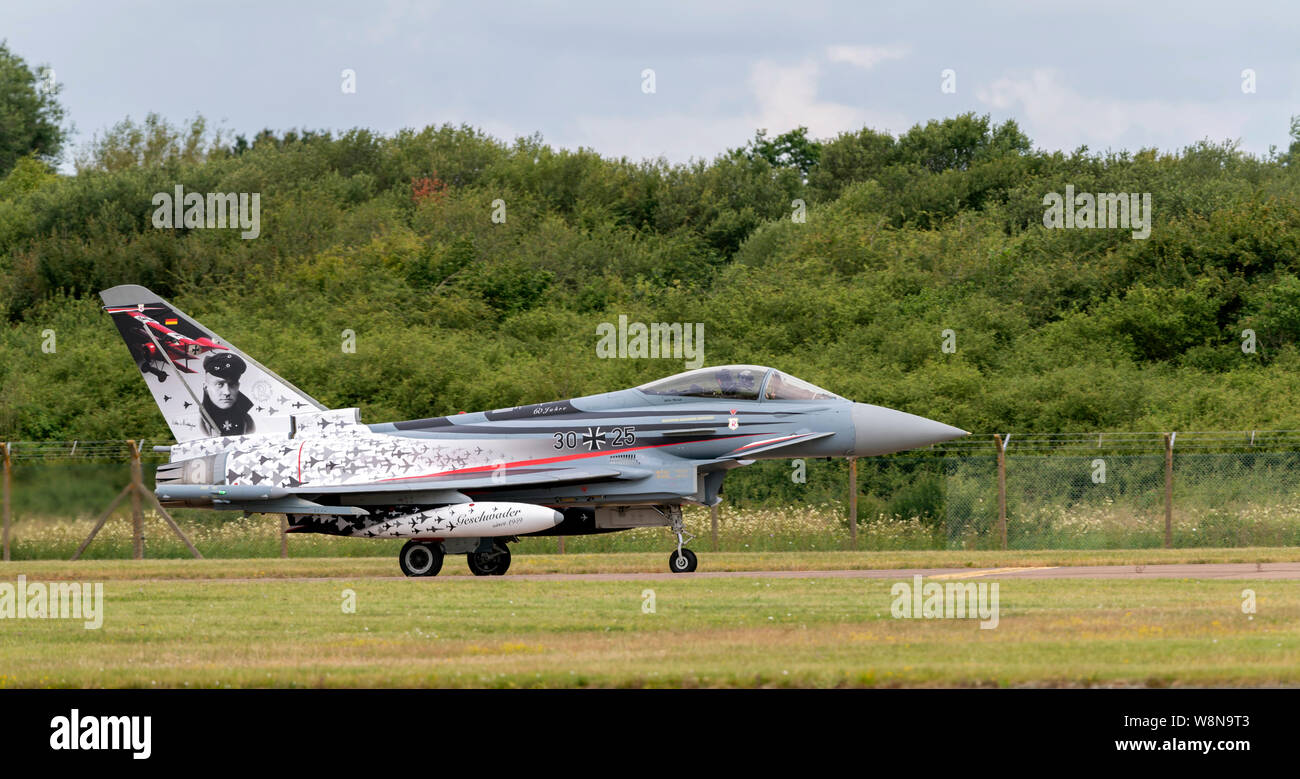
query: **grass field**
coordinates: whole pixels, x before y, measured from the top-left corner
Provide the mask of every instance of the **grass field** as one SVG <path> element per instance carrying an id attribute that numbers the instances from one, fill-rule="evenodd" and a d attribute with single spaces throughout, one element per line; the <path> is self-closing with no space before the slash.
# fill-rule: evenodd
<path id="1" fill-rule="evenodd" d="M 0 620 L 0 687 L 503 687 L 781 686 L 1300 685 L 1300 588 L 1287 581 L 1113 580 L 1004 580 L 999 582 L 1000 622 L 994 630 L 981 630 L 974 619 L 893 619 L 891 580 L 698 578 L 646 581 L 526 581 L 458 576 L 393 581 L 394 561 L 360 558 L 291 560 L 16 562 L 0 566 L 0 579 L 103 581 L 106 601 L 103 628 L 88 631 L 76 620 Z M 1062 553 L 842 553 L 703 556 L 706 569 L 1047 565 L 1116 562 L 1268 561 L 1297 559 L 1297 549 Z M 662 570 L 664 554 L 520 556 L 511 572 Z M 1257 613 L 1242 613 L 1243 588 L 1256 592 Z M 349 590 L 355 593 L 355 614 L 342 609 Z M 461 574 L 460 559 L 450 558 L 445 573 Z M 287 577 L 340 577 L 324 581 L 283 581 Z M 655 613 L 642 612 L 651 589 Z"/>
<path id="2" fill-rule="evenodd" d="M 1200 549 L 955 551 L 708 552 L 705 544 L 695 546 L 700 558 L 700 571 L 833 570 L 909 568 L 978 568 L 1099 565 L 1141 565 L 1195 563 L 1259 563 L 1300 561 L 1300 547 Z M 200 579 L 400 576 L 395 547 L 390 557 L 209 559 L 81 560 L 23 560 L 0 566 L 0 581 L 12 580 L 20 573 L 45 580 Z M 543 554 L 513 555 L 510 574 L 585 573 L 667 573 L 668 547 L 659 552 Z M 470 575 L 463 556 L 448 556 L 438 578 Z"/>

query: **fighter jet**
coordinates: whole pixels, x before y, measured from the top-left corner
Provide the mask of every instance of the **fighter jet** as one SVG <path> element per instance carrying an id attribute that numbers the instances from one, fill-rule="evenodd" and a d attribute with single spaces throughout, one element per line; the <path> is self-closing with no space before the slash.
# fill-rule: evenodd
<path id="1" fill-rule="evenodd" d="M 676 541 L 668 560 L 670 572 L 689 573 L 698 567 L 681 519 L 683 505 L 718 505 L 726 473 L 761 459 L 873 456 L 922 447 L 967 435 L 964 430 L 901 411 L 852 401 L 776 369 L 757 365 L 728 365 L 688 371 L 633 388 L 519 407 L 377 424 L 361 424 L 358 408 L 328 409 L 144 287 L 124 284 L 99 293 L 134 355 L 149 335 L 133 317 L 143 307 L 156 312 L 180 335 L 222 355 L 207 377 L 182 370 L 172 349 L 157 349 L 181 394 L 163 395 L 164 376 L 141 370 L 177 441 L 156 473 L 156 493 L 162 505 L 287 514 L 292 532 L 407 540 L 399 553 L 399 567 L 408 576 L 436 576 L 448 554 L 464 554 L 474 575 L 504 575 L 510 564 L 509 544 L 523 537 L 604 533 L 643 527 L 667 527 Z M 222 404 L 233 404 L 255 432 L 204 437 L 225 411 Z M 236 404 L 246 391 L 253 401 Z"/>

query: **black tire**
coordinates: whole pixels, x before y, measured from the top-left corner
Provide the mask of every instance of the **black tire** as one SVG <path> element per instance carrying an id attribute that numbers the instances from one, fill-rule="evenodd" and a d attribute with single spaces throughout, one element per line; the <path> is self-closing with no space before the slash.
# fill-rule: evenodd
<path id="1" fill-rule="evenodd" d="M 416 541 L 408 541 L 399 552 L 399 564 L 403 573 L 409 577 L 422 577 L 435 576 L 440 572 L 444 559 L 444 555 L 441 544 Z"/>
<path id="2" fill-rule="evenodd" d="M 507 545 L 501 542 L 495 542 L 492 551 L 487 553 L 472 552 L 467 555 L 468 566 L 475 576 L 504 575 L 510 566 L 511 554 Z"/>
<path id="3" fill-rule="evenodd" d="M 669 563 L 669 568 L 671 572 L 678 573 L 685 573 L 694 572 L 697 568 L 697 557 L 690 549 L 682 549 L 680 554 L 675 550 L 670 554 Z"/>

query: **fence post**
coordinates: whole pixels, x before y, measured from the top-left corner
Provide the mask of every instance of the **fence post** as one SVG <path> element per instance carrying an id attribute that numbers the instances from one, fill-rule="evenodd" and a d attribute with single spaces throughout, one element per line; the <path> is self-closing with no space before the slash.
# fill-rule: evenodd
<path id="1" fill-rule="evenodd" d="M 156 495 L 144 486 L 141 461 L 141 447 L 135 440 L 128 440 L 131 457 L 131 480 L 113 500 L 96 521 L 90 533 L 74 553 L 70 559 L 76 561 L 97 535 L 117 507 L 129 494 L 132 502 L 133 524 L 133 559 L 143 559 L 144 550 L 142 500 L 147 500 L 171 530 L 187 547 L 196 559 L 203 559 L 201 554 L 176 523 L 159 501 Z"/>
<path id="2" fill-rule="evenodd" d="M 1164 437 L 1165 449 L 1165 493 L 1164 497 L 1165 519 L 1165 532 L 1164 547 L 1167 549 L 1172 547 L 1172 498 L 1173 476 L 1173 447 L 1176 433 L 1165 433 Z"/>
<path id="3" fill-rule="evenodd" d="M 565 554 L 565 537 L 562 535 L 558 537 L 558 554 Z"/>
<path id="4" fill-rule="evenodd" d="M 858 515 L 857 462 L 857 457 L 849 457 L 849 486 L 850 490 L 849 515 L 849 521 L 851 541 L 852 550 L 857 550 L 857 519 Z"/>
<path id="5" fill-rule="evenodd" d="M 0 447 L 3 451 L 3 537 L 2 541 L 3 553 L 3 561 L 8 562 L 10 558 L 10 545 L 9 540 L 11 517 L 10 493 L 11 489 L 11 471 L 10 448 L 8 442 L 0 442 Z"/>
<path id="6" fill-rule="evenodd" d="M 280 558 L 288 558 L 287 536 L 289 527 L 287 514 L 282 514 L 280 526 Z"/>
<path id="7" fill-rule="evenodd" d="M 718 551 L 718 524 L 719 504 L 715 504 L 710 507 L 711 521 L 711 529 L 712 551 Z"/>
<path id="8" fill-rule="evenodd" d="M 141 504 L 141 491 L 143 487 L 142 468 L 140 458 L 140 450 L 135 440 L 128 440 L 131 459 L 131 495 L 133 534 L 133 559 L 142 561 L 144 554 L 143 519 Z"/>
<path id="9" fill-rule="evenodd" d="M 994 437 L 997 448 L 998 496 L 998 508 L 999 516 L 998 525 L 1002 551 L 1008 549 L 1008 540 L 1006 522 L 1006 486 L 1005 453 L 1006 443 L 1010 436 L 1005 439 L 996 433 Z"/>

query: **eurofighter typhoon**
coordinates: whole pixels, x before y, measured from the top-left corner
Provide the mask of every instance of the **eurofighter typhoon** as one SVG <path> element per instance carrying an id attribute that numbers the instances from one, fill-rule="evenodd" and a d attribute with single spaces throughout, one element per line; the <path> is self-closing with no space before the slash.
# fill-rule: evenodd
<path id="1" fill-rule="evenodd" d="M 162 505 L 287 514 L 291 532 L 407 540 L 399 554 L 400 569 L 408 576 L 436 576 L 447 554 L 465 554 L 475 575 L 503 575 L 511 563 L 508 544 L 526 536 L 580 535 L 662 525 L 676 537 L 668 569 L 683 574 L 698 565 L 682 523 L 682 505 L 716 506 L 727 471 L 762 459 L 867 456 L 908 450 L 964 436 L 966 431 L 901 411 L 851 401 L 775 369 L 749 364 L 696 369 L 633 388 L 514 408 L 377 424 L 361 424 L 358 409 L 328 409 L 144 287 L 124 284 L 99 293 L 177 441 L 156 473 L 156 493 Z"/>

